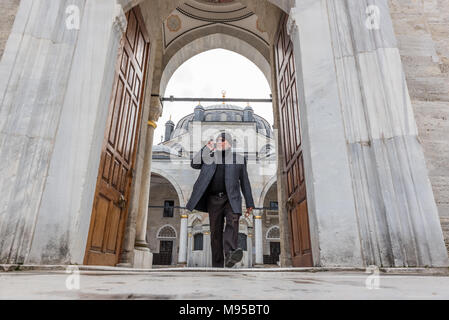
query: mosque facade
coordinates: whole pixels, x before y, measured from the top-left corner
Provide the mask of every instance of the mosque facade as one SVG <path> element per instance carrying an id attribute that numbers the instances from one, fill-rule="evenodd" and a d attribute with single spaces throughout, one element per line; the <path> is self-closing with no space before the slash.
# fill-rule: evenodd
<path id="1" fill-rule="evenodd" d="M 203 212 L 189 212 L 185 207 L 199 173 L 190 167 L 191 158 L 198 149 L 205 145 L 209 139 L 215 139 L 219 132 L 225 131 L 233 136 L 233 151 L 245 155 L 248 161 L 248 174 L 252 187 L 253 197 L 257 207 L 254 212 L 254 217 L 240 218 L 239 245 L 244 251 L 244 259 L 235 267 L 251 267 L 258 264 L 275 265 L 279 262 L 280 242 L 276 177 L 277 161 L 274 132 L 268 121 L 255 113 L 252 107 L 242 108 L 234 105 L 220 104 L 206 107 L 200 105 L 194 108 L 194 112 L 182 118 L 176 125 L 170 120 L 165 125 L 165 136 L 160 144 L 153 147 L 150 197 L 147 236 L 147 241 L 153 254 L 153 265 L 178 265 L 186 264 L 190 267 L 211 267 L 210 231 L 208 214 Z"/>

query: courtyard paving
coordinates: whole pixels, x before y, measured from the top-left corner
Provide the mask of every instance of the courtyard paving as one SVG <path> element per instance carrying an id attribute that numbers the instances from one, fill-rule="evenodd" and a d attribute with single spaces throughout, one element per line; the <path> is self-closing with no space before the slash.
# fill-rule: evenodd
<path id="1" fill-rule="evenodd" d="M 404 272 L 382 272 L 378 275 L 355 270 L 322 271 L 274 270 L 204 270 L 198 269 L 168 270 L 164 269 L 148 271 L 120 271 L 116 269 L 83 269 L 70 274 L 62 270 L 32 270 L 0 272 L 0 299 L 182 299 L 254 300 L 301 299 L 449 299 L 449 276 L 447 272 L 408 271 Z"/>

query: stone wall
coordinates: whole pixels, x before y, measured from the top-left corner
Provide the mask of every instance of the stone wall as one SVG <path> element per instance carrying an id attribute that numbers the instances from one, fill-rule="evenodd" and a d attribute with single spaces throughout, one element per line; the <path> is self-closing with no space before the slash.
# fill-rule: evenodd
<path id="1" fill-rule="evenodd" d="M 3 55 L 4 50 L 16 15 L 20 0 L 2 0 L 0 3 L 0 13 L 1 11 L 0 18 L 0 60 Z"/>
<path id="2" fill-rule="evenodd" d="M 389 0 L 392 17 L 403 64 L 420 134 L 420 139 L 423 145 L 429 174 L 440 216 L 446 243 L 449 251 L 449 0 Z"/>

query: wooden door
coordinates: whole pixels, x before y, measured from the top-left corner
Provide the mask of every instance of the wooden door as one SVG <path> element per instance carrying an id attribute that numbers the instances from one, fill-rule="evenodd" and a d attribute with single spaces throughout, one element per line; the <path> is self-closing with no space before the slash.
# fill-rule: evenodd
<path id="1" fill-rule="evenodd" d="M 111 99 L 109 115 L 103 145 L 89 232 L 84 263 L 90 265 L 104 265 L 113 266 L 118 263 L 128 208 L 129 199 L 141 119 L 142 103 L 146 72 L 146 67 L 149 55 L 149 38 L 143 23 L 143 19 L 139 8 L 137 7 L 127 12 L 128 25 L 126 33 L 122 37 L 120 50 L 116 68 L 116 75 Z"/>
<path id="2" fill-rule="evenodd" d="M 270 256 L 273 262 L 273 264 L 277 264 L 279 260 L 280 252 L 280 242 L 270 242 Z"/>
<path id="3" fill-rule="evenodd" d="M 160 262 L 159 264 L 162 265 L 171 265 L 172 263 L 173 243 L 173 241 L 161 241 L 160 246 L 159 258 Z"/>
<path id="4" fill-rule="evenodd" d="M 280 120 L 281 124 L 280 131 L 284 152 L 285 163 L 278 163 L 283 166 L 284 171 L 287 181 L 287 187 L 288 197 L 287 206 L 291 237 L 291 245 L 293 265 L 297 267 L 313 266 L 308 215 L 304 171 L 302 141 L 300 126 L 300 115 L 296 79 L 295 60 L 293 50 L 293 44 L 287 32 L 286 26 L 288 16 L 284 15 L 275 39 L 275 47 L 277 78 L 279 102 Z"/>

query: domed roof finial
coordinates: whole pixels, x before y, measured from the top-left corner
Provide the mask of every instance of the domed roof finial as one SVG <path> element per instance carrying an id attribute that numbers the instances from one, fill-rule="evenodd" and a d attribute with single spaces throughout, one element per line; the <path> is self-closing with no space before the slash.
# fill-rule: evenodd
<path id="1" fill-rule="evenodd" d="M 224 89 L 222 92 L 223 100 L 226 98 L 226 93 L 227 93 Z M 223 101 L 223 106 L 225 103 L 225 101 Z"/>

